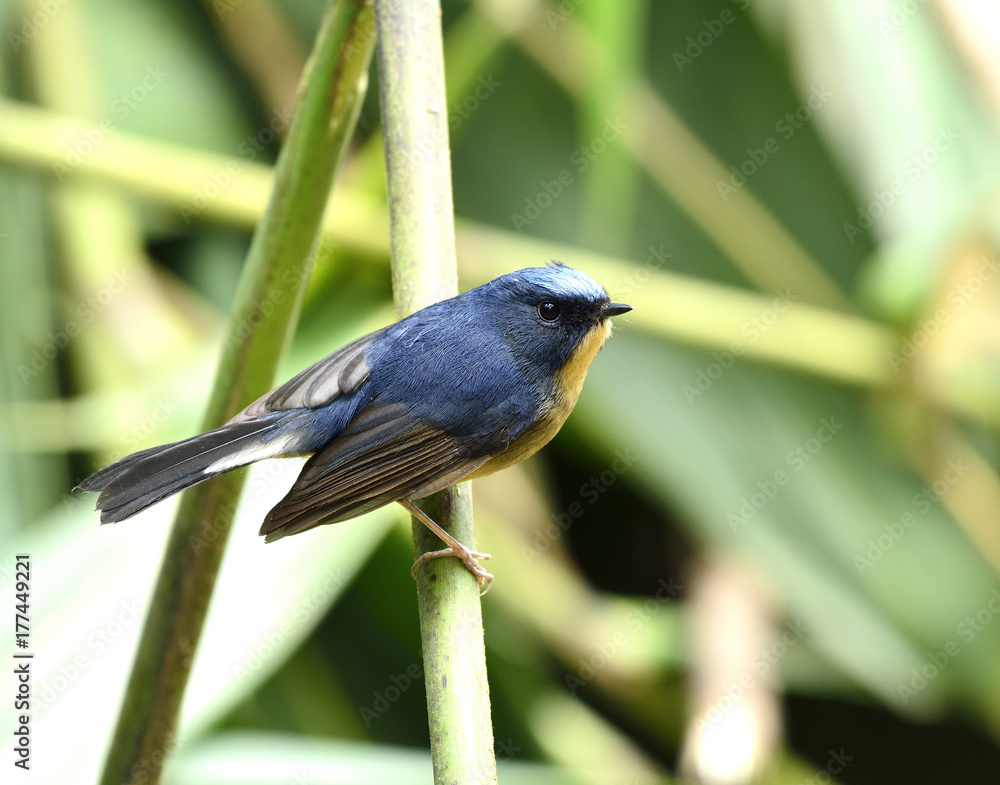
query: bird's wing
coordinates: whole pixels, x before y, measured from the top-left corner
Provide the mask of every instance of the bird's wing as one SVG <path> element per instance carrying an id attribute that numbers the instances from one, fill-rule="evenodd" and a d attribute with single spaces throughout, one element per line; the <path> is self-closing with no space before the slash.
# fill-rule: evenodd
<path id="1" fill-rule="evenodd" d="M 98 504 L 103 524 L 123 520 L 165 497 L 219 474 L 262 459 L 308 454 L 347 424 L 362 400 L 353 395 L 369 376 L 368 349 L 384 330 L 380 330 L 358 339 L 305 370 L 286 383 L 257 400 L 221 427 L 180 442 L 160 446 L 127 456 L 81 482 L 80 487 L 88 491 L 101 491 Z M 326 406 L 325 416 L 318 416 L 311 410 Z"/>
<path id="2" fill-rule="evenodd" d="M 380 404 L 374 401 L 358 413 L 343 433 L 312 456 L 289 492 L 268 514 L 259 531 L 268 542 L 324 524 L 349 519 L 396 500 L 426 495 L 461 480 L 483 464 L 491 455 L 490 451 L 498 442 L 498 434 L 487 425 L 475 435 L 456 437 L 412 415 L 403 404 L 396 403 Z M 503 412 L 485 413 L 483 423 L 504 421 Z"/>
<path id="3" fill-rule="evenodd" d="M 346 345 L 298 374 L 288 381 L 257 400 L 233 418 L 230 423 L 252 419 L 271 412 L 301 408 L 315 408 L 328 404 L 338 397 L 354 392 L 368 377 L 370 368 L 367 357 L 367 351 L 371 344 L 386 331 L 387 327 L 364 336 Z"/>

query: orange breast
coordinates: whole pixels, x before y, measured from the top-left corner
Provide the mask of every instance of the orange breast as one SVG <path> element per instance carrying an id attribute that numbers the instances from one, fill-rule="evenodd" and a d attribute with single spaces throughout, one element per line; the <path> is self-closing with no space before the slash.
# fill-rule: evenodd
<path id="1" fill-rule="evenodd" d="M 611 321 L 605 318 L 590 330 L 555 376 L 555 392 L 549 405 L 531 427 L 505 451 L 489 459 L 467 478 L 470 479 L 488 475 L 512 465 L 531 456 L 552 439 L 559 430 L 576 404 L 588 370 L 595 356 L 611 333 Z"/>

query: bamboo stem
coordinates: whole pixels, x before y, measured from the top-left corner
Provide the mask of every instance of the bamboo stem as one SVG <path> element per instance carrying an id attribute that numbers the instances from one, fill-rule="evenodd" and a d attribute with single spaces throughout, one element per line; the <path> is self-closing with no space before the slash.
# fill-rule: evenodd
<path id="1" fill-rule="evenodd" d="M 382 109 L 390 215 L 394 296 L 400 317 L 457 292 L 457 280 L 439 0 L 376 0 Z M 432 759 L 436 783 L 496 783 L 496 770 L 478 582 L 457 559 L 438 559 L 418 569 L 417 582 Z M 469 483 L 462 483 L 420 503 L 423 510 L 464 545 L 475 547 Z M 423 524 L 414 519 L 413 532 L 416 555 L 442 546 Z"/>
<path id="2" fill-rule="evenodd" d="M 369 33 L 373 10 L 367 2 L 349 0 L 330 4 L 302 79 L 301 98 L 277 164 L 274 192 L 254 236 L 236 298 L 205 422 L 206 430 L 220 425 L 267 390 L 295 326 L 313 252 L 320 236 L 323 212 L 340 159 L 351 136 L 366 87 L 373 42 Z M 178 714 L 244 477 L 242 472 L 232 472 L 185 492 L 175 520 L 102 778 L 103 785 L 116 785 L 136 781 L 159 783 L 165 760 L 174 744 Z"/>

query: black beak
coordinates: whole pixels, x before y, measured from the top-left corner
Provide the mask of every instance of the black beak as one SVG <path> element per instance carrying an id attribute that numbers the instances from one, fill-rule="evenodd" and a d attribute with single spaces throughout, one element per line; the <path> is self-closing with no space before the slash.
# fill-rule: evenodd
<path id="1" fill-rule="evenodd" d="M 620 315 L 633 310 L 633 307 L 629 305 L 620 303 L 609 303 L 603 307 L 601 313 L 602 318 Z"/>

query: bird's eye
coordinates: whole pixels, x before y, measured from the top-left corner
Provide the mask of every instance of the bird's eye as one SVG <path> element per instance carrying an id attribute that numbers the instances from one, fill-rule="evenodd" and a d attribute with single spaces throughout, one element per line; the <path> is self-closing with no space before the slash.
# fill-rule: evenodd
<path id="1" fill-rule="evenodd" d="M 546 301 L 539 304 L 538 308 L 538 312 L 541 318 L 546 321 L 554 321 L 560 316 L 560 310 L 559 305 L 551 301 Z"/>

